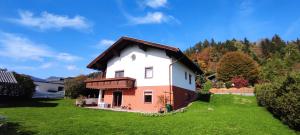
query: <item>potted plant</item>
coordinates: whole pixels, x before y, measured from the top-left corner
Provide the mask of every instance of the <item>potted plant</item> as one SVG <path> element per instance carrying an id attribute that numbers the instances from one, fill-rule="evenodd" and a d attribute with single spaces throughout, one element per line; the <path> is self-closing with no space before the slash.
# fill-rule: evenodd
<path id="1" fill-rule="evenodd" d="M 83 107 L 84 107 L 86 103 L 85 99 L 86 99 L 84 96 L 80 95 L 76 100 L 76 106 Z"/>
<path id="2" fill-rule="evenodd" d="M 200 90 L 199 95 L 198 97 L 200 101 L 202 101 L 209 102 L 210 100 L 211 92 L 209 91 L 212 87 L 212 82 L 208 81 L 207 80 L 204 84 L 203 89 Z"/>
<path id="3" fill-rule="evenodd" d="M 159 107 L 159 111 L 157 112 L 161 113 L 164 113 L 164 108 L 163 108 L 165 101 L 165 99 L 163 95 L 159 95 L 158 98 L 158 99 L 157 103 Z"/>

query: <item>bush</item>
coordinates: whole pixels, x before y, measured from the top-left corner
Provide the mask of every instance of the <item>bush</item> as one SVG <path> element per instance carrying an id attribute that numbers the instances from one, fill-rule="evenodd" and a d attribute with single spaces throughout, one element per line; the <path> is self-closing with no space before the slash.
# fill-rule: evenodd
<path id="1" fill-rule="evenodd" d="M 19 93 L 19 97 L 24 98 L 32 98 L 33 93 L 34 95 L 35 89 L 35 85 L 33 81 L 30 76 L 25 75 L 16 73 L 14 73 L 14 75 L 18 83 L 18 87 L 17 88 Z"/>
<path id="2" fill-rule="evenodd" d="M 229 81 L 225 83 L 225 86 L 227 89 L 232 87 L 232 83 Z"/>
<path id="3" fill-rule="evenodd" d="M 215 83 L 214 87 L 217 88 L 224 88 L 225 87 L 224 82 L 219 81 Z"/>
<path id="4" fill-rule="evenodd" d="M 83 75 L 81 75 L 71 79 L 66 79 L 64 84 L 65 88 L 65 97 L 72 98 L 76 98 L 80 96 L 80 95 L 88 97 L 97 97 L 99 93 L 99 91 L 98 90 L 88 89 L 87 90 L 86 85 L 84 81 L 88 78 L 87 77 Z"/>
<path id="5" fill-rule="evenodd" d="M 82 95 L 86 89 L 86 86 L 84 81 L 88 78 L 87 77 L 82 75 L 77 77 L 76 77 L 72 79 L 69 79 L 65 81 L 65 96 L 71 98 L 76 98 L 80 95 Z"/>
<path id="6" fill-rule="evenodd" d="M 225 82 L 230 81 L 233 77 L 237 76 L 241 76 L 246 79 L 249 80 L 250 83 L 253 84 L 257 81 L 258 75 L 259 74 L 258 65 L 252 58 L 247 55 L 242 53 L 243 52 L 228 52 L 230 53 L 226 53 L 220 60 L 217 67 L 217 79 Z"/>
<path id="7" fill-rule="evenodd" d="M 247 87 L 249 84 L 248 85 L 248 80 L 247 80 L 242 77 L 237 77 L 239 76 L 232 78 L 231 81 L 234 85 L 235 88 Z"/>
<path id="8" fill-rule="evenodd" d="M 283 76 L 287 75 L 287 74 L 290 70 L 285 61 L 279 58 L 276 58 L 272 59 L 268 59 L 264 65 L 262 67 L 261 65 L 261 70 L 259 75 L 261 80 L 263 80 L 265 82 L 271 82 L 278 76 Z"/>
<path id="9" fill-rule="evenodd" d="M 296 73 L 298 74 L 294 74 L 283 77 L 277 77 L 274 81 L 270 83 L 266 83 L 258 85 L 255 86 L 255 91 L 257 99 L 259 105 L 266 107 L 269 111 L 281 120 L 290 127 L 296 129 L 296 130 L 300 130 L 300 80 L 300 73 Z"/>
<path id="10" fill-rule="evenodd" d="M 210 81 L 206 81 L 204 84 L 203 88 L 201 92 L 202 93 L 209 93 L 209 91 L 212 87 L 212 82 Z"/>

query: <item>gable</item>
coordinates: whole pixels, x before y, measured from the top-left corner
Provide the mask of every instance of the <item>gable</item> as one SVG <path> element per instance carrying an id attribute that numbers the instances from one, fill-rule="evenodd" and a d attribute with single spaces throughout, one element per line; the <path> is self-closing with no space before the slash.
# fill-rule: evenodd
<path id="1" fill-rule="evenodd" d="M 87 67 L 93 69 L 104 71 L 107 67 L 107 63 L 111 58 L 115 57 L 119 57 L 122 50 L 125 48 L 132 46 L 136 46 L 142 50 L 146 52 L 148 48 L 153 48 L 157 49 L 162 50 L 166 53 L 166 55 L 172 58 L 177 59 L 193 71 L 198 73 L 202 73 L 201 69 L 194 63 L 188 58 L 177 48 L 172 47 L 159 44 L 145 41 L 137 39 L 126 37 L 121 37 L 121 38 L 106 50 L 90 63 Z"/>

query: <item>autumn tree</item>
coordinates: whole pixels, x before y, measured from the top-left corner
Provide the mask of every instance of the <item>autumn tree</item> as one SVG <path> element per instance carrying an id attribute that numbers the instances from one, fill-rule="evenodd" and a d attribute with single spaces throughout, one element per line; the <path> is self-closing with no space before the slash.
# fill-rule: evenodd
<path id="1" fill-rule="evenodd" d="M 217 78 L 222 81 L 227 82 L 225 81 L 230 81 L 233 77 L 240 76 L 248 80 L 252 84 L 257 80 L 259 73 L 258 65 L 252 58 L 245 54 L 241 52 L 229 52 L 225 54 L 220 60 L 217 67 Z"/>

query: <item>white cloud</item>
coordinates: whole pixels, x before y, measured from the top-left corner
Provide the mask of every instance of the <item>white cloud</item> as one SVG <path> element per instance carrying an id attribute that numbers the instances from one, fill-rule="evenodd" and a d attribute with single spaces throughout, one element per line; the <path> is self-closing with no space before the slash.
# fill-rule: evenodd
<path id="1" fill-rule="evenodd" d="M 75 61 L 81 59 L 80 57 L 72 55 L 68 53 L 59 53 L 59 55 L 58 53 L 56 57 L 58 60 L 69 61 L 70 62 Z"/>
<path id="2" fill-rule="evenodd" d="M 54 54 L 48 48 L 41 44 L 35 43 L 31 41 L 26 38 L 21 37 L 13 34 L 7 33 L 1 33 L 0 36 L 0 56 L 10 57 L 13 58 L 23 60 L 28 59 L 32 60 L 36 60 L 40 61 L 47 57 L 50 57 Z"/>
<path id="3" fill-rule="evenodd" d="M 66 69 L 72 71 L 73 70 L 77 70 L 78 69 L 77 66 L 73 65 L 68 65 L 67 64 Z"/>
<path id="4" fill-rule="evenodd" d="M 128 20 L 129 18 L 130 23 L 135 25 L 140 24 L 155 24 L 166 23 L 172 21 L 174 21 L 178 23 L 178 19 L 177 21 L 173 16 L 167 15 L 163 14 L 165 13 L 159 12 L 148 12 L 146 16 L 140 17 L 127 16 Z"/>
<path id="5" fill-rule="evenodd" d="M 77 15 L 73 17 L 74 18 L 64 15 L 58 15 L 49 13 L 45 11 L 40 14 L 39 16 L 35 16 L 32 12 L 28 11 L 20 11 L 19 14 L 20 18 L 14 19 L 10 19 L 14 22 L 25 26 L 34 27 L 42 30 L 53 29 L 71 28 L 79 30 L 85 30 L 90 28 L 91 27 L 88 23 L 86 19 L 82 16 Z"/>
<path id="6" fill-rule="evenodd" d="M 167 3 L 167 0 L 145 0 L 145 4 L 144 2 L 145 5 L 150 7 L 153 8 L 165 7 Z"/>
<path id="7" fill-rule="evenodd" d="M 116 42 L 114 40 L 104 39 L 103 39 L 101 40 L 96 44 L 96 48 L 101 48 L 110 46 L 114 43 Z"/>
<path id="8" fill-rule="evenodd" d="M 53 66 L 53 63 L 49 62 L 43 64 L 39 67 L 42 69 L 47 69 Z"/>
<path id="9" fill-rule="evenodd" d="M 80 57 L 76 56 L 66 53 L 62 53 L 54 51 L 50 48 L 43 44 L 36 43 L 24 37 L 17 35 L 9 33 L 6 33 L 0 32 L 0 56 L 11 58 L 13 58 L 17 60 L 25 60 L 43 61 L 46 59 L 54 59 L 64 61 L 75 61 L 80 59 Z"/>

